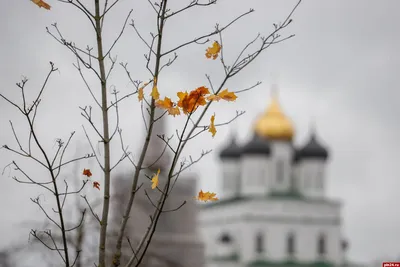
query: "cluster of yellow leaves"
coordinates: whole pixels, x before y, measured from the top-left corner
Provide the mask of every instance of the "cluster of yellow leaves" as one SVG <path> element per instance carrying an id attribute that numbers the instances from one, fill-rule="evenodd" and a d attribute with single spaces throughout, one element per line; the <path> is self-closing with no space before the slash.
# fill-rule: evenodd
<path id="1" fill-rule="evenodd" d="M 189 94 L 186 90 L 186 92 L 178 92 L 177 95 L 179 99 L 177 106 L 181 108 L 184 114 L 186 114 L 194 112 L 199 106 L 203 106 L 207 104 L 205 96 L 209 94 L 211 94 L 210 93 L 207 87 L 201 86 L 196 89 L 191 91 Z"/>
<path id="2" fill-rule="evenodd" d="M 156 99 L 156 106 L 163 109 L 166 109 L 171 116 L 180 115 L 180 108 L 184 114 L 188 114 L 194 112 L 199 106 L 203 106 L 207 104 L 207 100 L 210 101 L 218 101 L 222 99 L 228 101 L 236 101 L 237 97 L 234 92 L 230 92 L 226 89 L 217 94 L 210 94 L 209 90 L 206 86 L 201 86 L 189 92 L 178 92 L 177 95 L 179 99 L 177 103 L 174 103 L 170 98 L 166 97 L 162 100 Z"/>
<path id="3" fill-rule="evenodd" d="M 178 92 L 179 101 L 178 106 L 182 108 L 185 114 L 193 112 L 193 111 L 197 106 L 206 104 L 204 97 L 204 95 L 210 94 L 207 88 L 203 86 L 191 91 L 189 96 L 187 92 Z M 216 95 L 210 95 L 208 100 L 212 101 L 214 100 L 219 101 L 220 99 L 224 99 L 229 101 L 235 101 L 236 97 L 233 92 L 228 92 L 227 89 Z M 221 50 L 221 45 L 216 41 L 214 41 L 213 45 L 206 50 L 206 57 L 216 59 Z M 152 90 L 150 96 L 155 100 L 159 100 L 160 95 L 158 90 L 157 83 L 157 77 L 154 77 Z M 169 98 L 165 98 L 164 100 L 160 100 L 159 105 L 167 107 L 164 109 L 171 109 L 171 102 Z M 144 89 L 149 83 L 145 83 L 143 86 L 138 89 L 138 97 L 139 101 L 142 101 L 144 97 Z M 175 110 L 171 115 L 178 115 Z M 166 100 L 170 102 L 164 104 L 162 101 L 166 101 Z M 34 1 L 43 1 L 41 0 L 31 0 Z M 229 100 L 228 99 L 233 99 Z"/>
<path id="4" fill-rule="evenodd" d="M 207 202 L 208 201 L 216 201 L 219 199 L 216 197 L 216 193 L 210 192 L 204 192 L 201 190 L 198 194 L 198 196 L 193 199 L 195 199 L 199 201 Z M 151 188 L 154 189 L 158 186 L 159 182 L 159 178 L 160 170 L 159 168 L 156 174 L 155 173 L 151 180 Z"/>
<path id="5" fill-rule="evenodd" d="M 158 91 L 157 82 L 157 77 L 154 77 L 153 81 L 153 85 L 152 90 L 150 94 L 154 100 L 158 100 L 160 96 L 160 95 Z M 144 83 L 138 90 L 138 100 L 141 101 L 144 99 L 144 88 L 151 82 L 146 82 L 148 83 Z"/>
<path id="6" fill-rule="evenodd" d="M 199 106 L 203 106 L 207 104 L 207 101 L 218 101 L 222 99 L 228 101 L 236 101 L 237 97 L 234 92 L 230 92 L 226 89 L 217 94 L 210 94 L 209 90 L 206 86 L 201 86 L 189 92 L 178 92 L 177 95 L 179 99 L 177 103 L 174 103 L 170 98 L 166 97 L 162 100 L 157 100 L 155 105 L 159 108 L 167 110 L 168 114 L 175 116 L 181 114 L 181 110 L 185 114 L 189 114 L 194 112 Z M 214 123 L 215 117 L 215 113 L 211 118 L 211 122 L 209 128 L 209 132 L 211 132 L 213 137 L 214 137 L 216 133 L 216 129 Z"/>
<path id="7" fill-rule="evenodd" d="M 214 41 L 213 45 L 211 47 L 207 48 L 205 56 L 210 59 L 211 57 L 214 61 L 217 58 L 219 53 L 220 53 L 221 49 L 221 45 L 216 41 Z"/>
<path id="8" fill-rule="evenodd" d="M 208 101 L 218 101 L 222 100 L 231 101 L 235 101 L 237 97 L 234 92 L 229 92 L 228 89 L 223 90 L 217 94 L 211 94 L 208 88 L 204 86 L 199 87 L 189 92 L 185 91 L 178 92 L 177 95 L 179 99 L 177 102 L 173 102 L 170 97 L 164 97 L 164 99 L 160 99 L 160 95 L 157 84 L 157 77 L 153 77 L 153 86 L 150 95 L 156 102 L 155 103 L 156 107 L 166 110 L 168 114 L 173 116 L 180 115 L 182 111 L 185 115 L 193 113 L 199 106 L 205 106 Z M 211 47 L 207 48 L 206 53 L 206 57 L 209 58 L 216 59 L 221 50 L 221 46 L 216 40 Z M 209 132 L 211 132 L 213 137 L 216 135 L 216 129 L 214 124 L 215 114 L 210 118 Z M 145 84 L 138 89 L 138 100 L 141 101 L 144 99 L 144 88 L 150 83 L 143 83 Z"/>
<path id="9" fill-rule="evenodd" d="M 47 3 L 42 0 L 30 0 L 39 7 L 41 8 L 42 7 L 48 10 L 50 10 L 51 6 Z"/>
<path id="10" fill-rule="evenodd" d="M 193 113 L 199 106 L 205 106 L 208 101 L 219 101 L 222 99 L 228 101 L 235 101 L 237 97 L 234 92 L 229 92 L 228 89 L 223 90 L 217 94 L 211 94 L 207 87 L 203 86 L 197 88 L 189 92 L 178 92 L 177 95 L 179 99 L 177 102 L 173 102 L 170 97 L 164 97 L 164 99 L 160 99 L 160 93 L 158 92 L 157 81 L 157 77 L 154 77 L 153 82 L 153 86 L 150 95 L 156 102 L 155 103 L 156 107 L 167 110 L 168 114 L 173 116 L 180 115 L 182 111 L 185 115 Z M 221 51 L 221 46 L 216 40 L 211 47 L 207 48 L 206 53 L 206 57 L 209 58 L 216 59 Z M 212 134 L 213 138 L 217 131 L 214 124 L 215 114 L 211 117 L 208 131 Z M 138 89 L 138 98 L 140 102 L 144 99 L 144 88 L 150 83 L 143 83 L 145 84 Z"/>
<path id="11" fill-rule="evenodd" d="M 92 175 L 92 174 L 90 170 L 91 169 L 84 169 L 82 173 L 84 175 L 88 177 L 89 179 Z M 96 189 L 100 190 L 100 183 L 96 181 L 93 181 L 93 188 L 98 188 Z"/>

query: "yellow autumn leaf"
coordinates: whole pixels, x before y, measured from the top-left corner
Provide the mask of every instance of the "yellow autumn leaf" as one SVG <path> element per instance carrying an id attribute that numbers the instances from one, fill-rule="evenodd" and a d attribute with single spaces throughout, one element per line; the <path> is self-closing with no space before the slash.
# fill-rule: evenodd
<path id="1" fill-rule="evenodd" d="M 218 94 L 218 96 L 227 101 L 234 101 L 238 98 L 237 97 L 234 92 L 229 92 L 228 89 L 226 89 L 222 91 Z"/>
<path id="2" fill-rule="evenodd" d="M 168 113 L 169 115 L 173 115 L 175 117 L 176 115 L 180 115 L 181 114 L 179 108 L 177 107 L 173 107 L 169 109 L 168 108 Z"/>
<path id="3" fill-rule="evenodd" d="M 39 7 L 41 8 L 42 7 L 48 10 L 50 10 L 51 6 L 47 3 L 42 0 L 30 0 Z"/>
<path id="4" fill-rule="evenodd" d="M 144 97 L 144 94 L 143 89 L 145 88 L 141 87 L 140 87 L 138 91 L 138 100 L 141 101 L 142 101 Z"/>
<path id="5" fill-rule="evenodd" d="M 227 88 L 216 95 L 211 95 L 207 97 L 207 100 L 212 101 L 217 101 L 217 102 L 222 99 L 226 100 L 227 101 L 234 101 L 238 98 L 237 97 L 234 92 L 229 92 Z"/>
<path id="6" fill-rule="evenodd" d="M 155 104 L 157 107 L 167 109 L 173 106 L 173 103 L 170 98 L 166 97 L 164 97 L 164 100 L 159 100 L 155 102 Z"/>
<path id="7" fill-rule="evenodd" d="M 176 107 L 175 103 L 171 101 L 171 99 L 167 97 L 164 97 L 164 100 L 159 100 L 154 104 L 159 108 L 165 109 L 167 110 L 169 115 L 174 115 L 172 116 L 180 115 L 180 111 L 178 107 Z"/>
<path id="8" fill-rule="evenodd" d="M 210 201 L 215 201 L 220 200 L 216 197 L 216 193 L 211 192 L 207 191 L 209 192 L 203 192 L 201 189 L 200 192 L 199 192 L 197 197 L 194 199 L 198 199 L 197 200 L 205 202 Z"/>
<path id="9" fill-rule="evenodd" d="M 213 45 L 206 50 L 206 54 L 205 54 L 207 58 L 212 58 L 214 61 L 218 56 L 219 52 L 220 54 L 221 48 L 220 44 L 216 41 L 214 41 Z"/>
<path id="10" fill-rule="evenodd" d="M 212 101 L 217 101 L 217 102 L 222 98 L 220 96 L 216 95 L 211 95 L 207 97 L 207 100 Z"/>
<path id="11" fill-rule="evenodd" d="M 151 94 L 150 94 L 154 100 L 158 100 L 160 95 L 158 91 L 157 83 L 157 79 L 158 78 L 154 77 L 153 86 Z"/>
<path id="12" fill-rule="evenodd" d="M 158 91 L 158 89 L 156 85 L 154 85 L 152 89 L 152 91 L 150 95 L 152 96 L 154 100 L 158 100 L 160 95 Z"/>
<path id="13" fill-rule="evenodd" d="M 214 137 L 217 131 L 214 124 L 215 116 L 215 114 L 211 116 L 210 122 L 209 129 L 208 131 L 212 133 L 212 137 Z"/>
<path id="14" fill-rule="evenodd" d="M 157 174 L 154 175 L 151 180 L 152 183 L 151 188 L 154 189 L 158 186 L 159 183 L 159 179 L 160 169 L 158 169 Z"/>
<path id="15" fill-rule="evenodd" d="M 144 88 L 150 83 L 148 82 L 147 82 L 142 85 L 144 86 L 141 86 L 138 90 L 138 100 L 141 101 L 144 99 Z"/>

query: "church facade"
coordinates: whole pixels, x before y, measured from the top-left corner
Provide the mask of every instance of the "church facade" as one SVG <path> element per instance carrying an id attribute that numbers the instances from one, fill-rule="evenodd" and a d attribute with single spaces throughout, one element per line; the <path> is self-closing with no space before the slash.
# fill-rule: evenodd
<path id="1" fill-rule="evenodd" d="M 342 230 L 341 203 L 326 196 L 326 177 L 325 172 L 329 157 L 329 151 L 320 141 L 313 128 L 307 143 L 300 147 L 295 147 L 293 143 L 295 132 L 291 121 L 282 110 L 276 94 L 273 94 L 270 104 L 254 125 L 252 138 L 245 144 L 239 145 L 235 138 L 220 152 L 222 175 L 220 180 L 222 184 L 221 200 L 203 206 L 200 213 L 199 224 L 205 244 L 206 267 L 233 267 L 250 266 L 254 267 L 271 266 L 303 266 L 328 267 L 348 265 L 345 255 L 348 244 L 343 238 Z"/>

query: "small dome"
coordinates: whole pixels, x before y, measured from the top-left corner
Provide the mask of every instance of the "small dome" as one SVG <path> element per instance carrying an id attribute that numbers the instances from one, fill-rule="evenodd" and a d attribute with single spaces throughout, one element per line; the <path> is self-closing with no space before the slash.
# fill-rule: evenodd
<path id="1" fill-rule="evenodd" d="M 267 138 L 271 140 L 279 140 L 292 141 L 294 134 L 294 128 L 290 120 L 282 111 L 278 101 L 276 93 L 273 93 L 271 102 L 266 111 L 257 121 L 254 126 L 254 131 L 259 135 L 263 137 Z"/>
<path id="2" fill-rule="evenodd" d="M 313 132 L 310 137 L 309 141 L 304 147 L 297 151 L 296 155 L 296 159 L 299 160 L 307 158 L 314 158 L 326 160 L 328 158 L 329 154 L 327 149 L 320 144 L 317 140 L 315 132 Z"/>
<path id="3" fill-rule="evenodd" d="M 241 155 L 241 147 L 237 144 L 236 139 L 237 138 L 232 137 L 231 142 L 228 146 L 220 152 L 220 158 L 226 158 L 235 159 L 240 157 Z"/>
<path id="4" fill-rule="evenodd" d="M 266 155 L 270 155 L 271 151 L 269 143 L 267 139 L 263 138 L 256 134 L 254 134 L 252 139 L 243 147 L 241 153 L 244 154 L 253 154 Z"/>

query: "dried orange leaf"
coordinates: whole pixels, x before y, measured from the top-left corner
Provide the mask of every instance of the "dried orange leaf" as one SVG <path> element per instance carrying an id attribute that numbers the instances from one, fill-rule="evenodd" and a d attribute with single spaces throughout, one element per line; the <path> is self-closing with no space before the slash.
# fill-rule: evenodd
<path id="1" fill-rule="evenodd" d="M 160 95 L 158 91 L 157 82 L 157 77 L 154 77 L 153 84 L 153 86 L 151 94 L 150 94 L 154 100 L 158 100 L 159 99 L 159 95 Z"/>
<path id="2" fill-rule="evenodd" d="M 181 108 L 185 114 L 191 113 L 194 112 L 197 107 L 206 105 L 207 101 L 206 103 L 205 95 L 209 94 L 209 89 L 203 86 L 191 91 L 189 94 L 186 92 L 178 92 L 177 94 L 179 98 L 179 100 L 177 104 L 177 106 Z"/>
<path id="3" fill-rule="evenodd" d="M 238 98 L 237 97 L 234 92 L 229 92 L 227 88 L 216 95 L 211 95 L 207 97 L 207 100 L 212 101 L 217 101 L 217 102 L 222 99 L 226 100 L 227 101 L 234 101 Z"/>
<path id="4" fill-rule="evenodd" d="M 201 189 L 200 192 L 199 192 L 197 197 L 196 198 L 197 200 L 205 202 L 210 201 L 216 201 L 219 199 L 216 197 L 216 193 L 210 192 L 203 192 Z"/>
<path id="5" fill-rule="evenodd" d="M 172 102 L 170 98 L 166 97 L 164 97 L 164 100 L 158 100 L 155 104 L 156 106 L 160 108 L 167 109 L 173 107 L 174 103 Z"/>
<path id="6" fill-rule="evenodd" d="M 205 54 L 207 58 L 212 58 L 214 61 L 218 56 L 219 52 L 220 54 L 221 48 L 220 44 L 216 41 L 214 41 L 213 45 L 206 50 L 206 54 Z"/>
<path id="7" fill-rule="evenodd" d="M 150 95 L 152 96 L 154 100 L 158 100 L 160 95 L 158 91 L 157 85 L 154 85 L 152 89 L 152 91 Z"/>
<path id="8" fill-rule="evenodd" d="M 220 96 L 216 95 L 211 95 L 207 97 L 207 100 L 212 101 L 217 101 L 217 102 L 222 98 Z"/>
<path id="9" fill-rule="evenodd" d="M 210 93 L 208 88 L 204 86 L 200 86 L 202 87 L 199 87 L 193 91 L 196 91 L 197 94 L 203 95 L 210 94 Z"/>
<path id="10" fill-rule="evenodd" d="M 227 101 L 234 101 L 238 98 L 237 97 L 234 92 L 229 92 L 228 89 L 226 89 L 222 91 L 218 94 L 218 96 Z"/>
<path id="11" fill-rule="evenodd" d="M 173 107 L 168 109 L 168 113 L 169 115 L 173 115 L 175 117 L 176 115 L 180 115 L 181 114 L 179 108 L 177 107 Z"/>
<path id="12" fill-rule="evenodd" d="M 147 82 L 142 85 L 144 86 L 141 86 L 138 90 L 138 100 L 141 101 L 143 100 L 144 96 L 144 88 L 150 83 L 148 82 Z"/>
<path id="13" fill-rule="evenodd" d="M 211 116 L 209 129 L 208 131 L 212 133 L 212 137 L 214 137 L 217 131 L 214 124 L 215 116 L 215 114 Z"/>
<path id="14" fill-rule="evenodd" d="M 187 113 L 187 103 L 188 93 L 186 92 L 178 92 L 177 95 L 179 99 L 178 103 L 177 104 L 178 107 L 182 108 L 182 109 L 186 115 Z"/>
<path id="15" fill-rule="evenodd" d="M 143 89 L 145 88 L 141 87 L 140 87 L 138 91 L 138 100 L 141 101 L 142 101 L 144 97 L 144 94 Z"/>
<path id="16" fill-rule="evenodd" d="M 93 184 L 93 188 L 98 188 L 96 189 L 100 190 L 100 183 L 96 181 L 94 181 Z"/>
<path id="17" fill-rule="evenodd" d="M 155 174 L 151 180 L 152 183 L 151 188 L 154 189 L 158 186 L 159 182 L 159 179 L 160 169 L 158 169 L 157 174 Z"/>
<path id="18" fill-rule="evenodd" d="M 91 171 L 89 170 L 91 169 L 84 169 L 82 174 L 88 177 L 91 177 L 92 175 Z"/>
<path id="19" fill-rule="evenodd" d="M 50 10 L 51 6 L 42 0 L 30 0 L 39 7 L 41 8 L 42 7 L 48 10 Z"/>
<path id="20" fill-rule="evenodd" d="M 166 97 L 164 97 L 164 100 L 159 100 L 155 103 L 158 108 L 166 109 L 167 110 L 169 115 L 174 115 L 172 116 L 180 115 L 180 111 L 178 107 L 175 107 L 175 103 L 172 102 L 170 98 Z"/>

